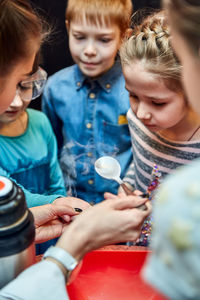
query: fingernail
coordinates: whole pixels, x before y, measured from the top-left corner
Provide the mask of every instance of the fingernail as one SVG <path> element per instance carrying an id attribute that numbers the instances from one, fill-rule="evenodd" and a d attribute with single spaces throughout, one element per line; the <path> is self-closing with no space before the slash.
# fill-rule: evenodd
<path id="1" fill-rule="evenodd" d="M 139 196 L 142 198 L 148 198 L 149 196 L 149 194 L 147 193 L 143 193 L 143 194 Z"/>
<path id="2" fill-rule="evenodd" d="M 74 208 L 75 211 L 81 213 L 83 210 L 79 208 Z"/>

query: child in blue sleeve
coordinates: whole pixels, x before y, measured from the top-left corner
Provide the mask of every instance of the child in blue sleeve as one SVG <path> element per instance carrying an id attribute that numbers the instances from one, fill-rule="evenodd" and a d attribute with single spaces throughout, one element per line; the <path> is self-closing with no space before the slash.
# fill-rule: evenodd
<path id="1" fill-rule="evenodd" d="M 57 145 L 55 137 L 48 118 L 41 112 L 31 109 L 25 109 L 31 100 L 39 95 L 46 80 L 46 72 L 39 68 L 38 71 L 30 76 L 26 81 L 22 81 L 13 101 L 5 112 L 0 115 L 0 175 L 10 178 L 20 185 L 24 191 L 28 207 L 37 206 L 52 203 L 64 204 L 84 209 L 89 206 L 87 202 L 78 199 L 67 197 L 62 174 L 57 157 Z M 37 254 L 43 253 L 47 246 L 51 244 L 55 244 L 55 240 L 51 240 L 44 244 L 37 246 Z M 34 86 L 33 93 L 32 93 L 32 86 Z"/>
<path id="2" fill-rule="evenodd" d="M 79 197 L 93 204 L 102 201 L 104 192 L 116 193 L 118 187 L 117 183 L 105 180 L 94 171 L 94 161 L 104 155 L 109 155 L 117 158 L 122 168 L 122 176 L 124 175 L 132 158 L 130 137 L 127 123 L 126 114 L 129 108 L 129 99 L 121 69 L 120 61 L 117 57 L 118 50 L 128 28 L 132 11 L 132 4 L 130 0 L 105 0 L 99 1 L 69 0 L 66 12 L 66 21 L 69 37 L 69 43 L 71 54 L 76 64 L 60 71 L 49 78 L 43 96 L 43 110 L 49 117 L 57 139 L 61 166 L 63 172 L 68 194 Z"/>
<path id="3" fill-rule="evenodd" d="M 38 71 L 29 77 L 30 78 L 21 84 L 20 91 L 16 95 L 13 101 L 6 111 L 0 115 L 0 175 L 9 177 L 21 185 L 24 190 L 28 207 L 38 206 L 44 204 L 50 203 L 62 195 L 66 195 L 62 174 L 57 159 L 57 147 L 55 138 L 48 120 L 43 113 L 32 109 L 25 110 L 32 98 L 32 85 L 43 82 L 43 86 L 46 81 L 46 72 L 40 68 Z"/>
<path id="4" fill-rule="evenodd" d="M 26 81 L 22 81 L 21 86 L 13 101 L 5 112 L 0 115 L 0 175 L 9 177 L 17 182 L 22 188 L 25 194 L 28 207 L 31 207 L 51 203 L 56 199 L 62 197 L 66 197 L 66 191 L 64 185 L 64 181 L 57 157 L 57 143 L 48 118 L 41 112 L 31 109 L 26 109 L 31 100 L 39 96 L 46 81 L 46 72 L 39 67 L 38 71 L 31 75 Z M 67 198 L 70 204 L 84 205 L 89 206 L 85 202 L 79 199 Z M 32 94 L 32 86 L 34 86 L 34 90 Z"/>

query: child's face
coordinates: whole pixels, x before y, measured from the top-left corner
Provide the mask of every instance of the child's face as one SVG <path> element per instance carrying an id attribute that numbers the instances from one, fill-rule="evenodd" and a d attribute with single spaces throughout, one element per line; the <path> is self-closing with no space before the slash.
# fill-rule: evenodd
<path id="1" fill-rule="evenodd" d="M 120 30 L 118 26 L 113 24 L 109 26 L 105 25 L 102 26 L 98 25 L 97 26 L 84 21 L 80 23 L 72 21 L 69 27 L 69 45 L 72 57 L 75 62 L 86 76 L 93 77 L 93 78 L 101 75 L 107 71 L 113 66 L 117 52 L 120 46 L 121 38 L 120 34 Z"/>
<path id="2" fill-rule="evenodd" d="M 19 62 L 12 71 L 11 73 L 6 76 L 6 78 L 1 78 L 0 76 L 0 114 L 2 114 L 7 108 L 13 100 L 15 96 L 16 90 L 18 86 L 18 85 L 21 81 L 26 79 L 28 75 L 33 72 L 32 71 L 33 65 L 36 53 L 36 50 L 28 59 L 24 59 Z"/>
<path id="3" fill-rule="evenodd" d="M 133 111 L 137 117 L 150 130 L 155 132 L 160 131 L 171 128 L 171 129 L 183 120 L 187 112 L 187 106 L 183 94 L 175 92 L 167 88 L 163 80 L 153 74 L 146 71 L 140 62 L 132 62 L 131 64 L 123 66 L 123 72 L 125 77 L 126 83 L 126 88 L 129 92 L 130 98 L 130 104 Z"/>
<path id="4" fill-rule="evenodd" d="M 4 125 L 12 122 L 18 119 L 21 114 L 26 108 L 30 102 L 31 101 L 23 101 L 19 95 L 17 93 L 14 98 L 14 99 L 10 105 L 4 113 L 0 115 L 0 124 L 4 124 Z"/>

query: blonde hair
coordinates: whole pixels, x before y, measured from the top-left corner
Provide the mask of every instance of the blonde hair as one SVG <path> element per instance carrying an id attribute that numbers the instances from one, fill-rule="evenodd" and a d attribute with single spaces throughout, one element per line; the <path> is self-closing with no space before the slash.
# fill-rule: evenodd
<path id="1" fill-rule="evenodd" d="M 66 11 L 66 19 L 70 25 L 70 21 L 81 21 L 85 18 L 89 23 L 96 25 L 101 25 L 105 24 L 109 25 L 114 23 L 119 26 L 121 32 L 121 36 L 124 36 L 126 31 L 130 26 L 131 17 L 132 11 L 132 4 L 131 0 L 69 0 Z"/>
<path id="2" fill-rule="evenodd" d="M 164 3 L 166 7 L 169 11 L 170 17 L 176 30 L 178 30 L 183 37 L 186 41 L 192 52 L 195 56 L 199 58 L 200 38 L 200 1 L 198 0 L 165 0 Z"/>
<path id="3" fill-rule="evenodd" d="M 124 42 L 121 47 L 120 52 L 121 61 L 123 66 L 135 61 L 141 61 L 146 70 L 151 73 L 158 75 L 162 79 L 164 80 L 168 88 L 175 91 L 179 90 L 183 91 L 181 80 L 181 70 L 182 68 L 171 46 L 170 42 L 170 38 L 169 27 L 166 20 L 165 12 L 161 11 L 150 16 L 145 19 L 141 25 L 135 27 L 132 36 L 126 40 Z"/>

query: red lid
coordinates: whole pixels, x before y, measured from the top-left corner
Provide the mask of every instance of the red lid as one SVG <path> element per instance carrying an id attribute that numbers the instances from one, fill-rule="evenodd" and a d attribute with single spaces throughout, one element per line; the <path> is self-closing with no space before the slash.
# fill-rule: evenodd
<path id="1" fill-rule="evenodd" d="M 11 180 L 5 177 L 1 176 L 0 177 L 0 197 L 4 197 L 5 196 L 12 190 L 13 186 L 13 184 Z"/>
<path id="2" fill-rule="evenodd" d="M 1 190 L 5 187 L 5 183 L 1 181 L 0 182 L 0 190 Z"/>

